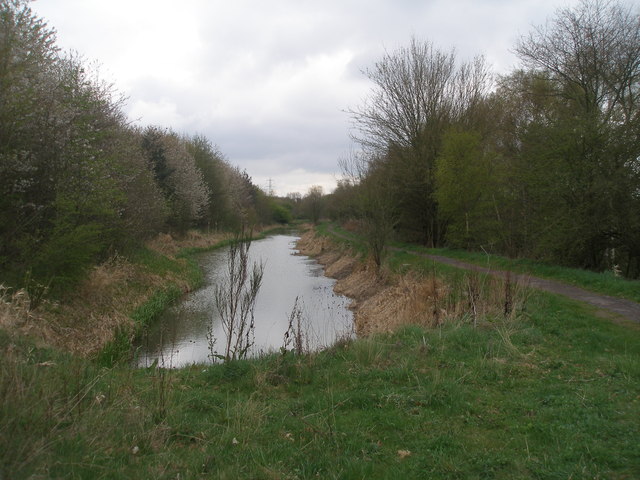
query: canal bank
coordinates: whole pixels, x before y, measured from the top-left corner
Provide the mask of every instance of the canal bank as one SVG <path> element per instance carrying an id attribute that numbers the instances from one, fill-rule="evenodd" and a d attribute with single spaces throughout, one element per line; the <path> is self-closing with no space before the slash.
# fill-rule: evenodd
<path id="1" fill-rule="evenodd" d="M 0 331 L 2 401 L 0 405 L 0 477 L 5 478 L 387 478 L 420 478 L 427 474 L 434 478 L 637 478 L 640 466 L 637 452 L 640 340 L 637 332 L 591 316 L 583 307 L 554 296 L 538 292 L 533 295 L 525 316 L 487 328 L 475 328 L 467 316 L 432 329 L 409 325 L 395 332 L 339 343 L 314 355 L 280 353 L 255 359 L 178 369 L 114 367 L 107 370 L 84 358 L 38 347 Z M 409 269 L 421 259 L 408 255 Z"/>
<path id="2" fill-rule="evenodd" d="M 397 274 L 387 269 L 379 270 L 370 259 L 363 258 L 349 247 L 332 242 L 328 237 L 320 235 L 314 230 L 309 230 L 303 234 L 297 245 L 301 252 L 314 258 L 324 266 L 326 275 L 336 279 L 335 292 L 351 298 L 350 308 L 354 313 L 354 323 L 356 334 L 361 337 L 379 333 L 390 333 L 405 325 L 420 325 L 428 328 L 438 325 L 455 312 L 450 305 L 445 306 L 441 299 L 447 295 L 449 287 L 436 277 L 411 274 Z"/>

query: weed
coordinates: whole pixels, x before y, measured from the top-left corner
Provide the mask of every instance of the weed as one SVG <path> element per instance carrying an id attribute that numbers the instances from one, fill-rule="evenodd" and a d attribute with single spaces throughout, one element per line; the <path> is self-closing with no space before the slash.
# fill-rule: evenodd
<path id="1" fill-rule="evenodd" d="M 226 361 L 245 358 L 254 343 L 253 338 L 255 326 L 254 312 L 256 299 L 261 285 L 264 268 L 264 263 L 254 263 L 250 269 L 249 262 L 249 251 L 251 244 L 252 232 L 246 232 L 243 228 L 236 236 L 230 245 L 227 260 L 226 278 L 215 287 L 215 304 L 226 337 L 224 355 L 219 354 L 214 350 L 215 342 L 211 329 L 208 334 L 211 359 L 220 358 Z"/>
<path id="2" fill-rule="evenodd" d="M 288 326 L 287 330 L 284 334 L 283 345 L 281 349 L 283 355 L 291 348 L 294 353 L 299 356 L 305 353 L 309 353 L 308 328 L 308 322 L 305 321 L 303 314 L 302 308 L 300 305 L 298 296 L 296 296 L 292 310 L 289 316 Z"/>

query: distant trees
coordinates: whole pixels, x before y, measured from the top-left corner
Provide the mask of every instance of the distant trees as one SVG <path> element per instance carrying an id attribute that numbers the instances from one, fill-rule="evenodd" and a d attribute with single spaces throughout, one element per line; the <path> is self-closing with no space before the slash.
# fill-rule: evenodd
<path id="1" fill-rule="evenodd" d="M 529 255 L 571 265 L 599 270 L 615 267 L 633 278 L 640 275 L 640 20 L 638 12 L 613 1 L 583 0 L 574 8 L 561 9 L 546 25 L 536 28 L 517 43 L 515 49 L 522 62 L 519 69 L 498 79 L 495 86 L 482 57 L 460 64 L 453 53 L 438 52 L 430 43 L 412 39 L 409 46 L 386 54 L 366 74 L 375 86 L 364 104 L 350 112 L 356 125 L 353 135 L 369 165 L 364 179 L 339 190 L 331 202 L 333 212 L 349 212 L 349 208 L 336 202 L 339 197 L 350 202 L 383 172 L 384 187 L 376 190 L 389 192 L 397 211 L 396 233 L 407 240 L 420 240 L 426 244 L 488 249 L 514 255 Z"/>
<path id="2" fill-rule="evenodd" d="M 322 215 L 324 207 L 323 191 L 322 187 L 318 185 L 315 185 L 310 187 L 307 193 L 303 199 L 304 209 L 307 216 L 314 224 L 318 223 Z"/>

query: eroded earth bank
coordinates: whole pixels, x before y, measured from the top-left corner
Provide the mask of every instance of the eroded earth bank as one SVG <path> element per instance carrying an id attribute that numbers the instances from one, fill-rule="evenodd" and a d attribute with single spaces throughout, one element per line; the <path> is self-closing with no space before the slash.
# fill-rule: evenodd
<path id="1" fill-rule="evenodd" d="M 302 235 L 297 245 L 300 253 L 314 258 L 325 267 L 325 275 L 337 280 L 334 289 L 336 293 L 344 295 L 352 299 L 350 307 L 353 311 L 356 333 L 361 336 L 382 332 L 390 332 L 405 324 L 417 324 L 427 326 L 433 326 L 444 320 L 450 313 L 441 301 L 447 293 L 447 287 L 434 277 L 421 278 L 414 274 L 393 274 L 388 271 L 377 272 L 373 262 L 359 259 L 355 253 L 346 247 L 333 242 L 329 239 L 319 235 L 312 229 Z"/>

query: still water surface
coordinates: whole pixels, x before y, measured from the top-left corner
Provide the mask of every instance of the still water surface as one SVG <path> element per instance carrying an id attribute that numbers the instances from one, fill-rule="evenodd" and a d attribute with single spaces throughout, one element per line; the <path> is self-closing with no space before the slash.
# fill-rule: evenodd
<path id="1" fill-rule="evenodd" d="M 250 249 L 250 262 L 264 262 L 264 273 L 261 288 L 257 298 L 255 312 L 255 343 L 252 354 L 278 350 L 283 344 L 284 335 L 289 325 L 289 318 L 297 296 L 301 307 L 306 338 L 311 349 L 318 349 L 332 344 L 336 339 L 352 335 L 353 319 L 351 311 L 347 309 L 349 298 L 333 293 L 334 280 L 324 276 L 322 266 L 309 257 L 298 255 L 294 245 L 299 237 L 288 235 L 276 235 L 263 240 L 253 242 Z M 155 324 L 151 326 L 138 342 L 137 365 L 148 366 L 157 361 L 160 366 L 179 367 L 194 363 L 211 363 L 211 350 L 206 336 L 210 325 L 217 340 L 215 347 L 218 353 L 224 353 L 225 336 L 215 307 L 214 296 L 214 287 L 225 275 L 228 252 L 227 248 L 201 254 L 198 259 L 205 276 L 205 286 L 189 294 L 181 301 L 167 310 Z"/>

